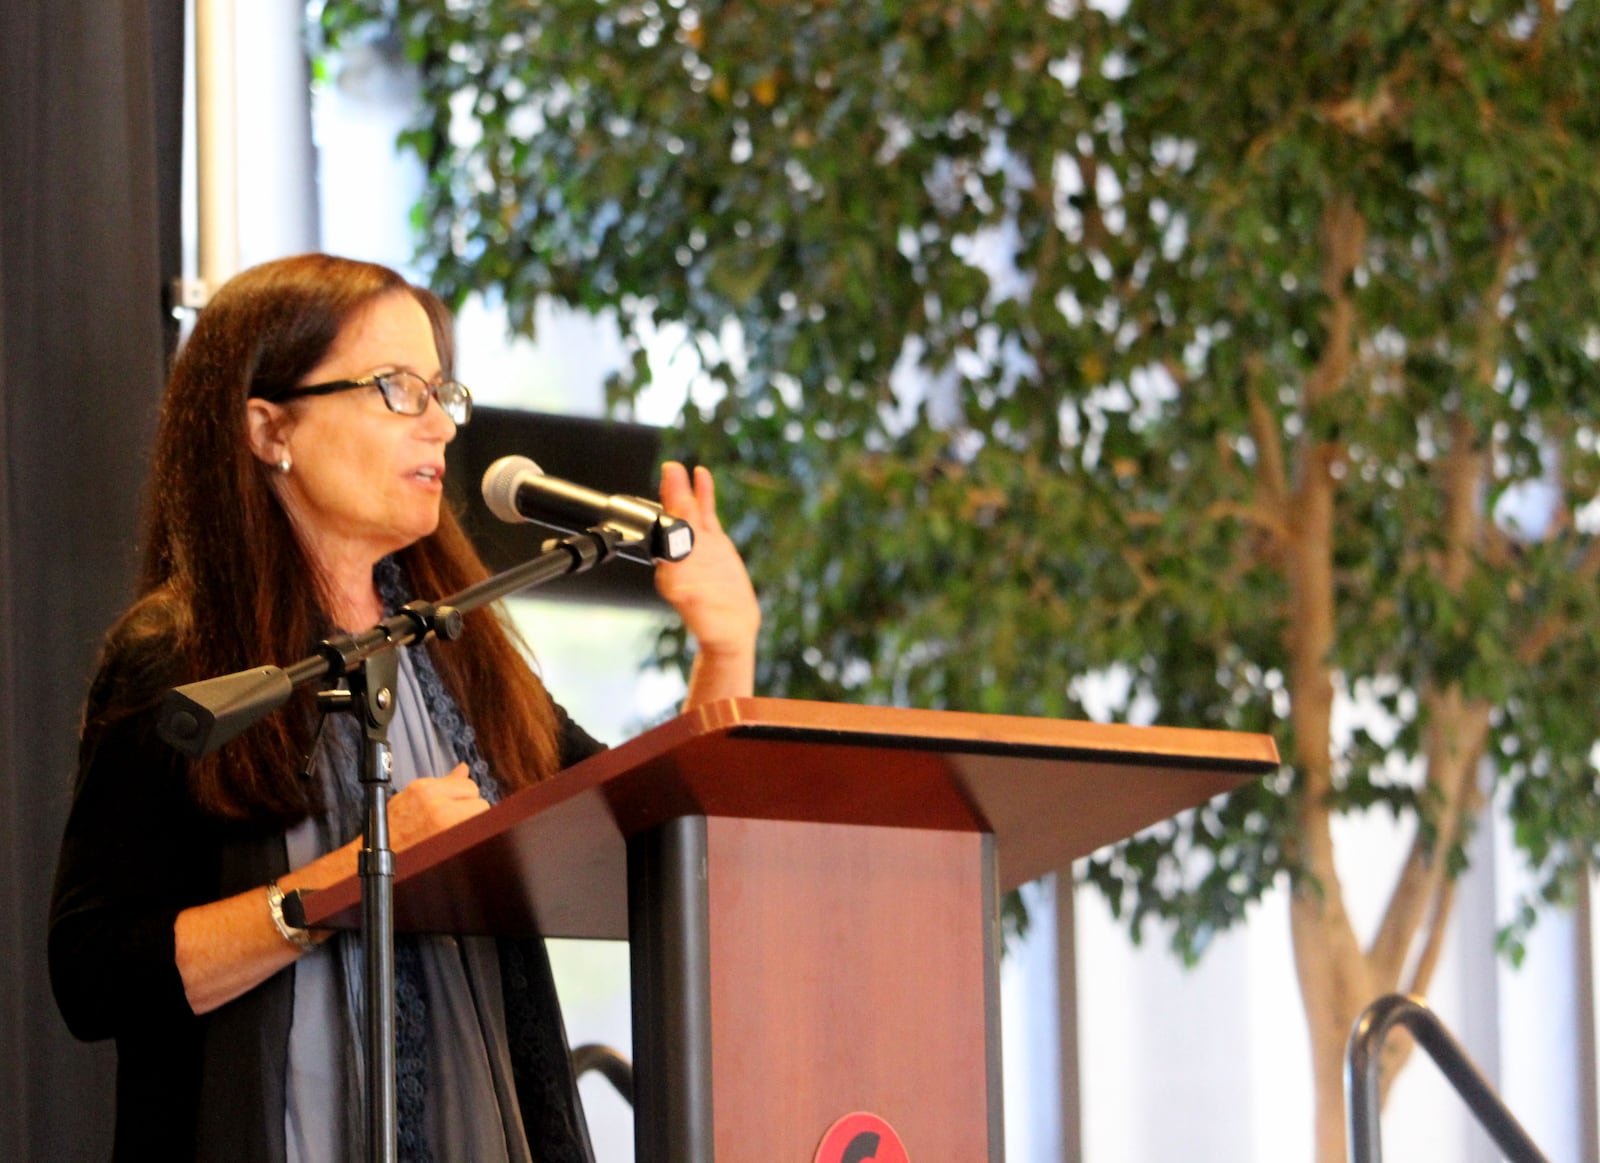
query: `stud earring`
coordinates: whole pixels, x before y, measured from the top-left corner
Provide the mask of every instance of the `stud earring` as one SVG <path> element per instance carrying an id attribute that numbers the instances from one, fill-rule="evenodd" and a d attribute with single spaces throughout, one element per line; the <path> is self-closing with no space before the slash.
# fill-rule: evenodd
<path id="1" fill-rule="evenodd" d="M 278 461 L 275 467 L 280 474 L 287 475 L 291 470 L 292 466 L 292 462 L 289 456 L 285 453 Z"/>

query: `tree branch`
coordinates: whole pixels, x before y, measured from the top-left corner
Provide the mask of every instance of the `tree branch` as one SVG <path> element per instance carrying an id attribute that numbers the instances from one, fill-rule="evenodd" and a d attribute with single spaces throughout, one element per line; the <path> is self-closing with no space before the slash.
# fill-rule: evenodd
<path id="1" fill-rule="evenodd" d="M 1257 451 L 1256 485 L 1262 508 L 1272 515 L 1271 527 L 1280 537 L 1287 532 L 1287 517 L 1289 506 L 1289 481 L 1280 429 L 1277 421 L 1252 381 L 1246 388 L 1250 435 Z"/>
<path id="2" fill-rule="evenodd" d="M 1448 934 L 1456 896 L 1457 879 L 1446 877 L 1439 885 L 1432 902 L 1424 929 L 1424 942 L 1408 980 L 1401 988 L 1401 992 L 1426 996 L 1441 958 Z M 1405 1065 L 1414 1047 L 1414 1041 L 1408 1037 L 1393 1038 L 1383 1053 L 1380 1078 L 1380 1104 L 1386 1101 L 1391 1086 Z M 1463 833 L 1482 808 L 1483 797 L 1475 782 L 1470 782 L 1458 815 L 1458 831 Z M 1469 771 L 1476 772 L 1481 764 L 1482 750 L 1470 762 Z"/>
<path id="3" fill-rule="evenodd" d="M 1275 542 L 1287 540 L 1288 530 L 1282 510 L 1261 505 L 1242 504 L 1236 502 L 1220 501 L 1207 506 L 1205 513 L 1206 518 L 1213 521 L 1228 518 L 1235 518 L 1270 534 Z"/>
<path id="4" fill-rule="evenodd" d="M 1445 943 L 1456 894 L 1457 879 L 1447 877 L 1437 892 L 1428 918 L 1425 941 L 1404 991 L 1410 993 L 1426 995 L 1439 963 Z M 1481 809 L 1482 796 L 1474 782 L 1464 797 L 1458 817 L 1457 832 L 1462 835 Z M 1476 772 L 1482 760 L 1481 748 L 1470 764 L 1470 771 Z"/>
<path id="5" fill-rule="evenodd" d="M 1375 983 L 1382 991 L 1397 988 L 1417 934 L 1449 880 L 1448 855 L 1460 836 L 1477 766 L 1486 746 L 1491 707 L 1482 700 L 1465 701 L 1458 686 L 1424 695 L 1429 705 L 1426 787 L 1436 797 L 1438 829 L 1430 839 L 1420 821 L 1409 852 L 1367 957 Z"/>
<path id="6" fill-rule="evenodd" d="M 1522 637 L 1521 643 L 1516 652 L 1517 661 L 1525 666 L 1534 663 L 1572 628 L 1570 621 L 1553 610 L 1540 618 L 1529 633 Z M 1591 580 L 1600 575 L 1600 537 L 1589 541 L 1572 572 L 1578 580 Z"/>
<path id="7" fill-rule="evenodd" d="M 1304 408 L 1308 412 L 1347 382 L 1354 356 L 1355 306 L 1349 294 L 1350 281 L 1364 256 L 1368 229 L 1367 223 L 1349 194 L 1341 194 L 1334 197 L 1323 210 L 1320 234 L 1324 251 L 1320 278 L 1321 288 L 1330 303 L 1323 315 L 1327 333 L 1323 354 L 1306 383 Z"/>
<path id="8" fill-rule="evenodd" d="M 1332 791 L 1331 732 L 1333 689 L 1329 663 L 1336 633 L 1333 557 L 1336 484 L 1331 467 L 1338 454 L 1334 447 L 1317 439 L 1314 423 L 1306 423 L 1297 448 L 1298 481 L 1291 496 L 1284 499 L 1287 525 L 1293 532 L 1288 561 L 1291 615 L 1287 625 L 1296 764 L 1304 780 L 1300 808 L 1302 824 L 1314 830 L 1327 828 L 1325 797 Z M 1363 254 L 1367 226 L 1348 195 L 1338 195 L 1324 208 L 1321 236 L 1324 252 L 1321 281 L 1330 303 L 1323 313 L 1328 335 L 1319 360 L 1306 381 L 1301 409 L 1309 415 L 1326 396 L 1347 384 L 1354 353 L 1354 306 L 1348 294 L 1350 279 Z M 1312 868 L 1313 875 L 1335 882 L 1330 843 L 1323 867 Z M 1258 414 L 1252 409 L 1253 428 Z"/>

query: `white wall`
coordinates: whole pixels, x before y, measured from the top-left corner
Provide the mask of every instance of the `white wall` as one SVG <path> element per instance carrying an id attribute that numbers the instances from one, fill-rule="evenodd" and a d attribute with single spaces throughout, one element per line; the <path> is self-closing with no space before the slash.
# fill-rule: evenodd
<path id="1" fill-rule="evenodd" d="M 1253 913 L 1246 928 L 1220 938 L 1195 970 L 1185 971 L 1166 950 L 1160 929 L 1147 930 L 1144 948 L 1133 947 L 1096 892 L 1080 888 L 1076 896 L 1084 1159 L 1090 1163 L 1152 1163 L 1180 1158 L 1189 1163 L 1310 1163 L 1311 1091 L 1304 1024 L 1290 958 L 1286 892 L 1275 893 Z M 1525 965 L 1515 970 L 1493 953 L 1493 934 L 1512 894 L 1505 825 L 1488 828 L 1474 847 L 1474 868 L 1461 885 L 1455 921 L 1429 1002 L 1551 1160 L 1593 1159 L 1595 1147 L 1581 1141 L 1574 928 L 1570 916 L 1547 916 L 1535 932 Z M 1434 1163 L 1474 1163 L 1500 1158 L 1431 1062 L 1418 1051 L 1395 1087 L 1383 1117 L 1386 1158 Z M 1390 828 L 1343 829 L 1347 884 L 1358 923 L 1371 924 L 1397 846 Z M 1028 1149 L 1011 1155 L 1011 1163 L 1055 1163 L 1058 1155 Z"/>

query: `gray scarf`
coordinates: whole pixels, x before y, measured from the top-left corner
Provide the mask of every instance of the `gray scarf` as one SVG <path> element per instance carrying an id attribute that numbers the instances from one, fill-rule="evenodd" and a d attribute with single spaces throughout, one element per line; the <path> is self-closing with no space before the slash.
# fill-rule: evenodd
<path id="1" fill-rule="evenodd" d="M 542 1163 L 591 1163 L 592 1157 L 578 1102 L 553 980 L 542 940 L 502 939 L 497 943 L 517 1096 L 528 1141 Z M 398 1148 L 400 1160 L 431 1163 L 432 1155 L 427 1137 L 429 996 L 421 949 L 417 938 L 401 936 L 395 944 L 396 1004 L 396 1077 Z M 502 793 L 479 746 L 476 734 L 434 667 L 427 648 L 412 648 L 409 653 L 413 671 L 432 722 L 458 761 L 464 761 L 485 800 L 494 805 Z M 329 812 L 347 835 L 358 835 L 364 823 L 364 806 L 358 783 L 338 779 Z M 386 611 L 392 614 L 412 599 L 401 567 L 392 556 L 378 563 L 374 576 Z"/>

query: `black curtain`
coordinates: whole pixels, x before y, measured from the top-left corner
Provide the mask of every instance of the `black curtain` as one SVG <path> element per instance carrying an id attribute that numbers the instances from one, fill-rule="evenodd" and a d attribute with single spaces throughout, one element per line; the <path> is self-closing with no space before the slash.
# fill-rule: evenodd
<path id="1" fill-rule="evenodd" d="M 0 482 L 0 943 L 0 1158 L 11 1160 L 102 1160 L 110 1153 L 112 1054 L 109 1046 L 77 1045 L 65 1031 L 49 991 L 44 956 L 48 891 L 73 773 L 77 720 L 86 681 L 102 631 L 131 597 L 140 494 L 171 335 L 162 289 L 177 272 L 182 58 L 182 0 L 5 0 L 0 5 L 0 436 L 5 460 Z"/>

